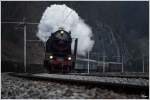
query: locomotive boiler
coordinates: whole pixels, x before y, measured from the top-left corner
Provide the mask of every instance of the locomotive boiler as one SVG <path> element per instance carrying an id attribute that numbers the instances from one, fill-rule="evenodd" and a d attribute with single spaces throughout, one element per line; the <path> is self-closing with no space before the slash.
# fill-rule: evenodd
<path id="1" fill-rule="evenodd" d="M 59 29 L 59 30 L 51 34 L 51 35 L 47 41 L 46 44 L 45 53 L 44 66 L 49 72 L 50 73 L 57 73 L 61 72 L 66 73 L 73 71 L 73 69 L 75 65 L 76 58 L 77 44 L 77 38 L 75 41 L 74 52 L 72 55 L 71 48 L 72 40 L 73 40 L 71 36 L 71 32 L 68 32 L 66 31 L 62 28 Z"/>

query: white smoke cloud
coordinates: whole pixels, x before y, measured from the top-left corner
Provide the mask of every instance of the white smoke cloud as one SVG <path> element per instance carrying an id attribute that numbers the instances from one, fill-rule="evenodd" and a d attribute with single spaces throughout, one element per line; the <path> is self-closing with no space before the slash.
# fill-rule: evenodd
<path id="1" fill-rule="evenodd" d="M 52 33 L 56 31 L 61 27 L 63 27 L 65 31 L 71 31 L 71 34 L 72 38 L 78 38 L 78 47 L 77 54 L 80 55 L 86 55 L 87 52 L 92 50 L 93 44 L 94 46 L 94 42 L 95 41 L 91 40 L 92 35 L 92 31 L 90 27 L 86 24 L 84 22 L 78 15 L 74 10 L 68 7 L 64 4 L 65 5 L 58 5 L 54 4 L 47 8 L 43 14 L 43 15 L 38 26 L 38 33 L 36 34 L 38 38 L 44 42 L 46 42 L 51 34 Z M 74 40 L 72 43 L 72 52 L 74 48 Z"/>

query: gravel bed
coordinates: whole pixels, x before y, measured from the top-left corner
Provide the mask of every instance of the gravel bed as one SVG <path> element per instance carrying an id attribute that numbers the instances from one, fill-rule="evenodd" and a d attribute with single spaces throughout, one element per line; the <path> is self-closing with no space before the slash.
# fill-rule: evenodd
<path id="1" fill-rule="evenodd" d="M 87 80 L 91 81 L 104 82 L 114 83 L 125 84 L 140 86 L 149 86 L 149 80 L 147 79 L 137 78 L 139 79 L 133 78 L 125 78 L 111 77 L 103 77 L 91 76 L 87 76 L 73 75 L 68 75 L 54 74 L 50 74 L 43 73 L 39 74 L 33 74 L 36 76 L 46 77 L 57 78 L 65 79 L 80 80 L 85 80 L 89 81 Z"/>
<path id="2" fill-rule="evenodd" d="M 4 99 L 137 99 L 142 98 L 143 93 L 138 95 L 132 94 L 127 94 L 123 93 L 115 92 L 111 90 L 98 88 L 96 87 L 80 86 L 68 84 L 58 83 L 46 81 L 26 80 L 28 79 L 19 78 L 11 76 L 10 76 L 6 73 L 2 73 L 1 76 L 2 85 L 1 90 L 1 98 Z"/>

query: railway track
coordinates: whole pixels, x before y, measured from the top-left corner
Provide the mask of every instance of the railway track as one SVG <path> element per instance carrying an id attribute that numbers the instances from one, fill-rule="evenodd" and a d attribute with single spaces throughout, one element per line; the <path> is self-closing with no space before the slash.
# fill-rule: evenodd
<path id="1" fill-rule="evenodd" d="M 127 78 L 113 77 L 107 77 L 93 76 L 73 75 L 56 74 L 52 74 L 42 73 L 38 74 L 22 73 L 9 73 L 9 75 L 20 77 L 36 80 L 44 80 L 58 82 L 65 83 L 69 84 L 82 85 L 93 87 L 98 87 L 112 89 L 115 91 L 130 93 L 140 94 L 143 93 L 148 96 L 149 92 L 149 81 L 146 79 Z"/>
<path id="2" fill-rule="evenodd" d="M 127 78 L 136 78 L 149 79 L 149 74 L 145 75 L 139 75 L 138 73 L 134 74 L 135 73 L 130 74 L 126 74 L 118 73 L 120 74 L 113 73 L 109 74 L 111 73 L 89 73 L 91 74 L 85 73 L 70 73 L 67 75 L 75 75 L 88 76 L 93 76 L 106 77 L 114 77 Z"/>

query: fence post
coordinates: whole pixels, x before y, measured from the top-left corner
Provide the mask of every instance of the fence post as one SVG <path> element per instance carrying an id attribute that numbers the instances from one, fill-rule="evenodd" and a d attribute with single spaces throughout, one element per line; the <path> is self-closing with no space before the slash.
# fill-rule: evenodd
<path id="1" fill-rule="evenodd" d="M 100 56 L 98 52 L 97 55 L 97 62 L 98 60 L 97 67 L 97 72 L 99 72 L 99 67 L 100 63 L 99 65 L 100 60 L 99 56 Z"/>
<path id="2" fill-rule="evenodd" d="M 89 50 L 88 52 L 88 75 L 89 73 Z"/>
<path id="3" fill-rule="evenodd" d="M 123 54 L 122 56 L 122 74 L 124 71 L 124 64 L 123 66 L 124 60 L 123 62 L 124 58 L 123 60 Z"/>
<path id="4" fill-rule="evenodd" d="M 105 71 L 105 56 L 103 56 L 103 74 Z"/>
<path id="5" fill-rule="evenodd" d="M 142 59 L 143 67 L 143 74 L 145 71 L 144 67 L 145 67 L 144 63 L 145 65 L 144 60 L 144 55 L 143 57 L 143 61 Z"/>

